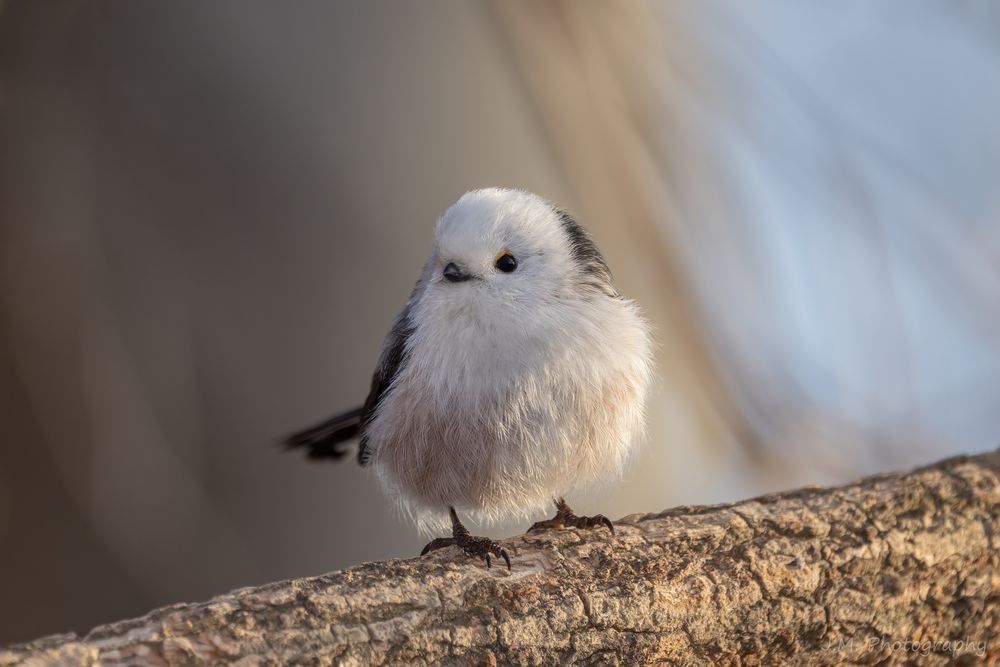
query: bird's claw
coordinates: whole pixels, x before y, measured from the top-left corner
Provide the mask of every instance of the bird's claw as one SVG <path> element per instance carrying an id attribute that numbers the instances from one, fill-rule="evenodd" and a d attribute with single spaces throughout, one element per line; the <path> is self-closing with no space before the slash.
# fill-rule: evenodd
<path id="1" fill-rule="evenodd" d="M 488 569 L 492 567 L 492 562 L 490 556 L 491 553 L 495 556 L 504 560 L 510 572 L 511 570 L 511 562 L 508 553 L 496 542 L 488 538 L 470 536 L 465 538 L 458 538 L 457 543 L 468 555 L 480 557 L 485 563 Z"/>
<path id="2" fill-rule="evenodd" d="M 511 562 L 508 552 L 496 542 L 488 538 L 465 535 L 464 536 L 445 538 L 437 538 L 426 545 L 422 551 L 421 556 L 433 551 L 452 545 L 459 546 L 467 555 L 480 557 L 484 562 L 489 570 L 492 566 L 491 553 L 495 556 L 503 559 L 507 566 L 508 572 L 512 570 Z"/>
<path id="3" fill-rule="evenodd" d="M 615 531 L 613 523 L 604 515 L 599 514 L 592 517 L 586 517 L 587 521 L 587 527 L 594 527 L 598 525 L 602 525 L 608 528 L 612 535 L 614 535 Z"/>
<path id="4" fill-rule="evenodd" d="M 548 529 L 555 528 L 571 527 L 576 528 L 592 528 L 600 526 L 606 527 L 612 535 L 615 535 L 615 529 L 613 523 L 605 516 L 601 514 L 590 516 L 577 516 L 567 509 L 561 509 L 552 519 L 535 523 L 527 532 L 537 532 Z"/>
<path id="5" fill-rule="evenodd" d="M 437 538 L 426 544 L 419 556 L 423 556 L 430 552 L 449 546 L 456 544 L 455 538 Z"/>

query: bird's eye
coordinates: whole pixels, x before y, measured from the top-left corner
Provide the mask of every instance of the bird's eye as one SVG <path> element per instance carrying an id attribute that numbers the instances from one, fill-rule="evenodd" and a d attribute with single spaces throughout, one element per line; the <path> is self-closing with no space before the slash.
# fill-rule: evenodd
<path id="1" fill-rule="evenodd" d="M 512 273 L 517 267 L 517 261 L 513 255 L 506 250 L 505 250 L 497 256 L 495 260 L 495 267 L 499 270 L 505 273 Z"/>

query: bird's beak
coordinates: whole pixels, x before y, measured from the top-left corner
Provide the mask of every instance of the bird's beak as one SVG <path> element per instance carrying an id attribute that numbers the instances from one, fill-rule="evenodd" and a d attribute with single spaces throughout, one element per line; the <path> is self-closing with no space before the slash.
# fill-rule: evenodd
<path id="1" fill-rule="evenodd" d="M 450 282 L 463 282 L 469 279 L 472 275 L 465 273 L 454 263 L 448 263 L 444 269 L 442 276 Z"/>

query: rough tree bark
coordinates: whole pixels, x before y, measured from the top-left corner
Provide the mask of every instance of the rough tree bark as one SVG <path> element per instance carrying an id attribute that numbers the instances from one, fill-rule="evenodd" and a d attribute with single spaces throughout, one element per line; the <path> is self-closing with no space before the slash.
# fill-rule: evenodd
<path id="1" fill-rule="evenodd" d="M 609 539 L 606 531 L 562 530 L 513 538 L 504 544 L 513 556 L 513 573 L 461 558 L 450 548 L 424 558 L 370 563 L 332 574 L 238 590 L 203 603 L 174 605 L 135 619 L 100 626 L 84 637 L 59 635 L 0 650 L 0 664 L 185 664 L 195 662 L 237 662 L 241 664 L 541 664 L 564 663 L 631 664 L 831 664 L 917 661 L 922 664 L 988 663 L 1000 660 L 1000 561 L 994 540 L 1000 532 L 1000 451 L 979 456 L 955 458 L 906 474 L 879 475 L 842 488 L 796 490 L 728 505 L 677 508 L 659 514 L 629 516 L 616 523 L 617 537 Z"/>

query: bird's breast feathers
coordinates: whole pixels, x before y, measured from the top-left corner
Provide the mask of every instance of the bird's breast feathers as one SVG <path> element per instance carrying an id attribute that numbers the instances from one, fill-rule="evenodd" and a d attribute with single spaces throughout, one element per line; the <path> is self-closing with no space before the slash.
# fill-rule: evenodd
<path id="1" fill-rule="evenodd" d="M 517 304 L 497 304 L 488 299 L 414 304 L 412 315 L 415 326 L 407 342 L 407 359 L 367 429 L 379 477 L 420 519 L 423 512 L 455 504 L 491 519 L 532 509 L 573 485 L 620 471 L 642 420 L 642 408 L 649 372 L 649 343 L 645 324 L 631 302 L 601 296 L 601 302 L 576 303 L 556 299 L 546 308 L 532 307 L 530 314 Z"/>

